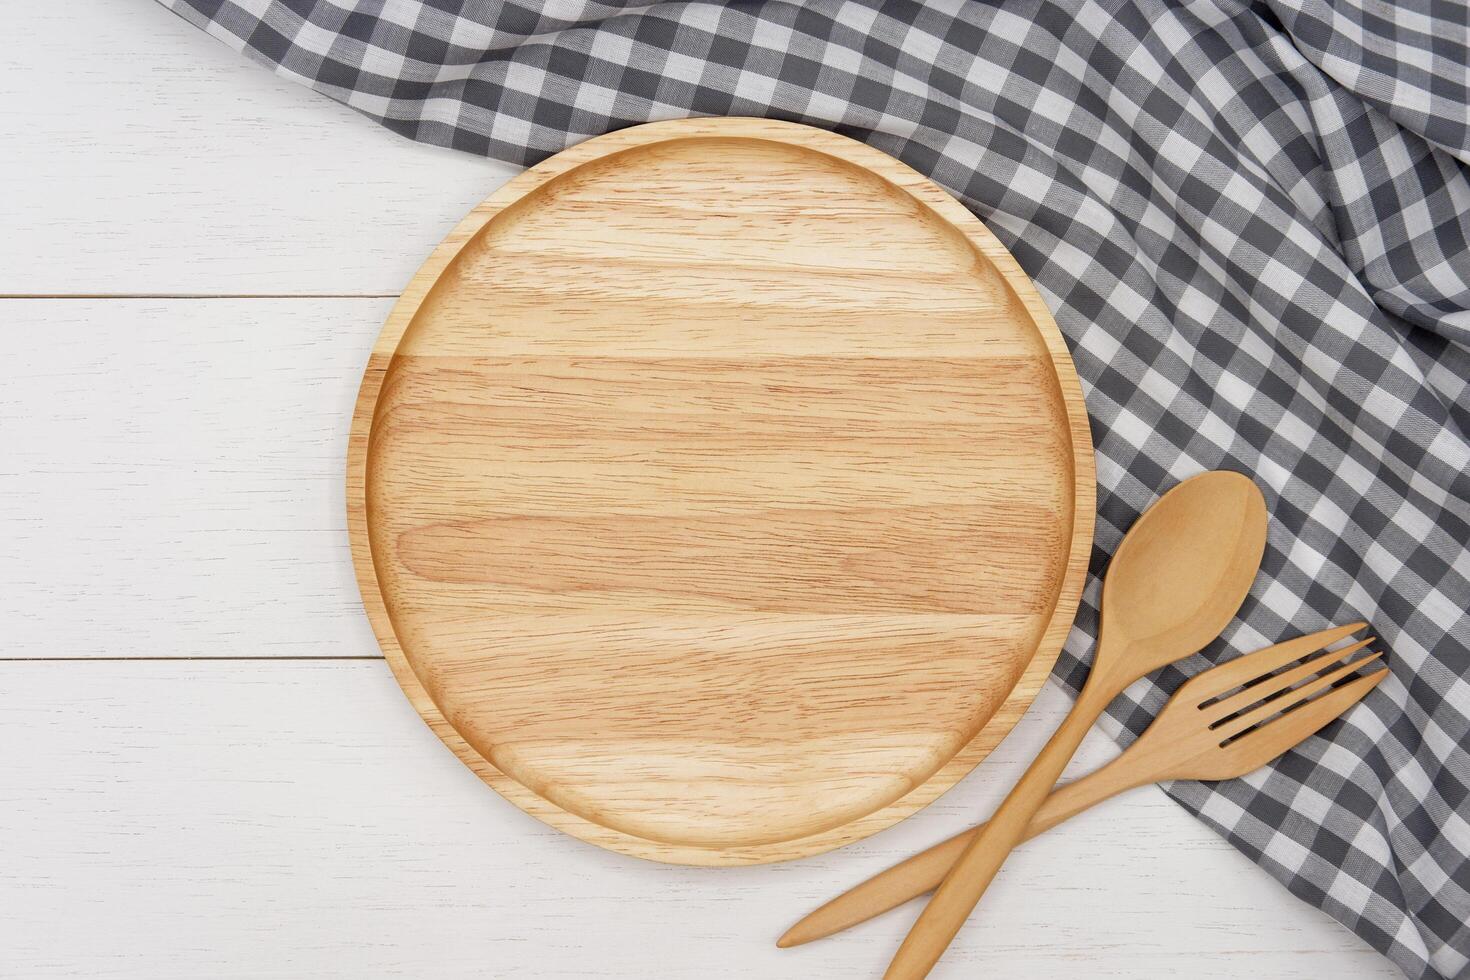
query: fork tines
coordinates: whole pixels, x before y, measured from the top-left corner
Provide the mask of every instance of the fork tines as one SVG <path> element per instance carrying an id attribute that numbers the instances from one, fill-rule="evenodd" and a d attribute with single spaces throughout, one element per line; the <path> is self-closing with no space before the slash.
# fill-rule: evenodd
<path id="1" fill-rule="evenodd" d="M 1217 689 L 1230 686 L 1197 705 L 1211 716 L 1210 728 L 1219 734 L 1222 747 L 1268 724 L 1273 724 L 1318 699 L 1326 698 L 1349 685 L 1355 685 L 1352 695 L 1361 696 L 1356 686 L 1371 679 L 1370 687 L 1378 682 L 1383 674 L 1363 675 L 1360 668 L 1383 657 L 1380 650 L 1353 659 L 1353 655 L 1373 642 L 1373 636 L 1307 659 L 1310 655 L 1367 627 L 1362 622 L 1298 638 L 1244 657 L 1209 672 Z"/>

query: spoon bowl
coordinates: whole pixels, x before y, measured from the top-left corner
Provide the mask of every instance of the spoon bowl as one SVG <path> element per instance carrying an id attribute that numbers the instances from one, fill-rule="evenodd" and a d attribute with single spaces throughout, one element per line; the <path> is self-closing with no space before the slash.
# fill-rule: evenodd
<path id="1" fill-rule="evenodd" d="M 1213 471 L 1185 480 L 1164 495 L 1133 524 L 1109 565 L 1102 594 L 1100 637 L 1088 686 L 1114 675 L 1121 686 L 1205 646 L 1221 633 L 1238 611 L 1260 566 L 1268 531 L 1265 499 L 1251 479 L 1233 472 Z"/>

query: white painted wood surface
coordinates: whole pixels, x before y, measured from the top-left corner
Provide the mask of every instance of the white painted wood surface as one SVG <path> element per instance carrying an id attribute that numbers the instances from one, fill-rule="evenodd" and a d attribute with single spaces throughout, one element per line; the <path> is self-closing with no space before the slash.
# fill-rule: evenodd
<path id="1" fill-rule="evenodd" d="M 266 73 L 150 0 L 0 0 L 6 28 L 0 39 L 0 168 L 7 177 L 0 248 L 0 294 L 397 294 L 429 250 L 461 216 L 519 168 L 409 141 L 379 128 L 348 109 Z"/>
<path id="2" fill-rule="evenodd" d="M 8 342 L 0 367 L 0 929 L 0 977 L 805 977 L 878 975 L 914 912 L 906 909 L 845 936 L 789 952 L 770 945 L 791 919 L 845 885 L 965 825 L 996 800 L 1067 706 L 1050 688 L 1001 751 L 937 805 L 872 840 L 821 858 L 764 868 L 707 870 L 651 865 L 599 851 L 543 827 L 488 791 L 422 726 L 391 681 L 356 602 L 341 515 L 341 461 L 356 378 L 392 295 L 455 220 L 515 168 L 411 144 L 238 58 L 148 0 L 0 1 L 0 178 L 0 322 Z M 1019 852 L 943 967 L 940 976 L 1133 977 L 1174 971 L 1200 977 L 1391 977 L 1394 971 L 1341 926 L 1299 902 L 1155 790 L 1138 790 Z M 1095 734 L 1077 767 L 1095 765 L 1113 750 Z"/>
<path id="3" fill-rule="evenodd" d="M 796 917 L 842 887 L 955 830 L 997 798 L 1067 705 L 1053 688 L 979 774 L 917 817 L 850 849 L 790 864 L 738 869 L 695 869 L 653 864 L 596 849 L 543 826 L 485 788 L 422 724 L 398 693 L 383 662 L 130 662 L 0 664 L 0 867 L 0 941 L 16 975 L 163 978 L 234 977 L 877 977 L 916 910 L 899 910 L 852 933 L 795 950 L 776 950 L 772 942 Z M 1155 790 L 1139 790 L 1027 846 L 1015 856 L 937 977 L 1140 977 L 1175 972 L 1198 978 L 1390 976 L 1387 964 L 1289 895 Z M 1110 752 L 1099 735 L 1087 751 L 1093 763 Z"/>
<path id="4" fill-rule="evenodd" d="M 379 653 L 358 597 L 345 530 L 344 456 L 358 379 L 391 300 L 383 299 L 0 300 L 9 348 L 0 363 L 0 519 L 8 546 L 0 549 L 0 621 L 6 625 L 4 657 L 132 657 L 359 656 Z"/>

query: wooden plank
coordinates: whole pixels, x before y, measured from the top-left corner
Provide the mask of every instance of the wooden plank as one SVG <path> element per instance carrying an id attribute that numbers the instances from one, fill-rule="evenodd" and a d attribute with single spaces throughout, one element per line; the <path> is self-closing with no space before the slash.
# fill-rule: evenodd
<path id="1" fill-rule="evenodd" d="M 453 223 L 519 168 L 412 142 L 293 82 L 275 77 L 154 3 L 70 0 L 65 3 L 7 3 L 5 40 L 0 45 L 0 171 L 7 180 L 0 245 L 0 294 L 396 294 Z"/>
<path id="2" fill-rule="evenodd" d="M 1067 706 L 1049 686 L 1017 731 L 977 773 L 927 811 L 863 843 L 813 859 L 754 868 L 706 869 L 652 864 L 587 846 L 536 822 L 486 788 L 417 720 L 381 662 L 0 664 L 0 922 L 6 975 L 34 978 L 358 977 L 373 976 L 611 978 L 876 976 L 916 912 L 909 906 L 842 936 L 793 950 L 775 950 L 773 940 L 794 918 L 837 890 L 958 829 L 994 801 Z M 1324 915 L 1296 901 L 1154 789 L 1145 789 L 1110 802 L 1018 851 L 936 976 L 1139 977 L 1186 969 L 1197 978 L 1392 977 L 1393 969 Z M 1094 766 L 1113 750 L 1095 733 L 1078 766 Z"/>
<path id="3" fill-rule="evenodd" d="M 363 364 L 390 305 L 388 300 L 12 300 L 0 301 L 9 345 L 0 363 L 0 541 L 0 621 L 7 627 L 1 657 L 377 656 L 379 652 L 357 596 L 345 527 L 344 461 L 350 417 Z"/>

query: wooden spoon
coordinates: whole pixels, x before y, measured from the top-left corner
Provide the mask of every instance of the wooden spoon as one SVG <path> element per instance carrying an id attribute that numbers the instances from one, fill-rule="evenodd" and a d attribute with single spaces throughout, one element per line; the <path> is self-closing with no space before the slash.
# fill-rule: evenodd
<path id="1" fill-rule="evenodd" d="M 1325 653 L 1290 671 L 1280 669 L 1366 627 L 1356 623 L 1300 637 L 1232 660 L 1201 673 L 1182 685 L 1145 731 L 1128 749 L 1098 770 L 1054 790 L 1029 823 L 1026 841 L 1104 800 L 1134 787 L 1166 780 L 1193 779 L 1213 781 L 1240 777 L 1275 759 L 1333 721 L 1366 696 L 1387 674 L 1386 667 L 1344 682 L 1347 677 L 1380 657 L 1377 652 L 1341 664 L 1371 642 L 1371 638 Z M 830 936 L 920 896 L 938 886 L 980 828 L 970 829 L 915 855 L 852 888 L 795 923 L 776 943 L 782 948 Z M 1319 679 L 1303 683 L 1304 677 L 1321 672 Z"/>
<path id="2" fill-rule="evenodd" d="M 1104 581 L 1098 641 L 1088 679 L 1070 713 L 987 824 L 962 853 L 900 947 L 885 976 L 889 980 L 921 980 L 937 963 L 1008 855 L 1018 843 L 1091 725 L 1115 696 L 1145 674 L 1199 650 L 1223 630 L 1243 602 L 1259 568 L 1266 538 L 1267 518 L 1264 499 L 1256 486 L 1244 475 L 1216 470 L 1188 479 L 1164 495 L 1135 522 L 1112 559 Z"/>

